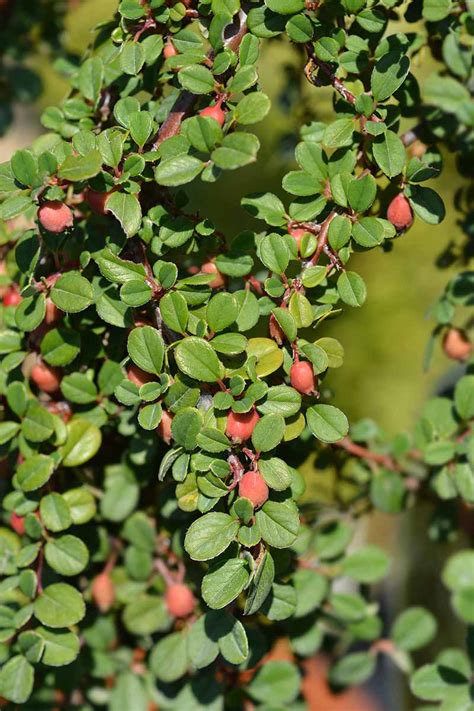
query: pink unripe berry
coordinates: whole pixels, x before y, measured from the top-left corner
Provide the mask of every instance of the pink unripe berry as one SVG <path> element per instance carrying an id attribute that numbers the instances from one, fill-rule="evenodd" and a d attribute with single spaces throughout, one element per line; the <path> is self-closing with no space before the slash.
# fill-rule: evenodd
<path id="1" fill-rule="evenodd" d="M 226 113 L 221 107 L 221 103 L 220 101 L 213 106 L 209 106 L 200 111 L 199 115 L 203 117 L 208 117 L 214 120 L 222 127 L 224 125 Z"/>
<path id="2" fill-rule="evenodd" d="M 4 306 L 16 306 L 22 301 L 22 297 L 18 290 L 15 286 L 10 286 L 3 297 L 3 302 Z"/>
<path id="3" fill-rule="evenodd" d="M 450 328 L 445 335 L 443 341 L 443 348 L 446 356 L 454 360 L 458 360 L 462 361 L 467 359 L 471 355 L 472 349 L 472 345 L 463 330 L 455 328 Z"/>
<path id="4" fill-rule="evenodd" d="M 246 440 L 250 438 L 260 417 L 257 411 L 254 409 L 246 413 L 238 413 L 230 412 L 227 417 L 226 434 L 233 440 L 239 442 Z"/>
<path id="5" fill-rule="evenodd" d="M 166 444 L 170 444 L 172 437 L 172 432 L 171 428 L 173 417 L 167 410 L 163 410 L 161 420 L 157 428 L 157 433 L 163 440 Z"/>
<path id="6" fill-rule="evenodd" d="M 306 233 L 307 235 L 307 230 L 306 230 L 302 228 L 290 228 L 288 231 L 295 241 L 296 244 L 299 252 L 301 248 L 301 243 L 303 238 Z"/>
<path id="7" fill-rule="evenodd" d="M 189 587 L 181 583 L 177 583 L 169 586 L 166 591 L 165 596 L 165 603 L 170 614 L 174 617 L 182 618 L 190 615 L 195 610 L 196 601 L 192 592 Z"/>
<path id="8" fill-rule="evenodd" d="M 311 365 L 308 361 L 300 361 L 293 363 L 290 369 L 290 380 L 292 387 L 296 389 L 300 393 L 308 395 L 314 393 L 317 387 L 317 379 Z"/>
<path id="9" fill-rule="evenodd" d="M 101 612 L 106 612 L 111 608 L 115 601 L 115 586 L 109 574 L 105 571 L 95 577 L 92 583 L 91 592 L 94 602 Z"/>
<path id="10" fill-rule="evenodd" d="M 250 500 L 255 508 L 262 506 L 267 501 L 269 494 L 269 490 L 265 481 L 258 471 L 250 471 L 245 473 L 239 483 L 239 496 L 244 497 Z"/>
<path id="11" fill-rule="evenodd" d="M 61 201 L 56 200 L 46 202 L 38 209 L 38 217 L 41 224 L 46 230 L 55 233 L 61 233 L 67 228 L 73 226 L 73 214 L 70 208 Z"/>
<path id="12" fill-rule="evenodd" d="M 12 512 L 10 518 L 10 524 L 14 531 L 19 535 L 23 535 L 25 532 L 25 526 L 24 517 L 18 515 L 14 512 Z"/>
<path id="13" fill-rule="evenodd" d="M 408 199 L 401 193 L 400 193 L 393 198 L 389 205 L 387 212 L 387 218 L 398 230 L 409 228 L 413 221 L 413 213 Z"/>
<path id="14" fill-rule="evenodd" d="M 214 262 L 210 261 L 203 264 L 201 268 L 201 272 L 207 274 L 215 274 L 216 278 L 209 283 L 209 286 L 213 289 L 217 289 L 225 286 L 225 278 L 221 273 L 216 266 Z"/>
<path id="15" fill-rule="evenodd" d="M 41 361 L 40 361 L 34 365 L 31 371 L 31 378 L 41 391 L 48 393 L 52 393 L 58 390 L 61 380 L 61 370 L 50 366 Z"/>

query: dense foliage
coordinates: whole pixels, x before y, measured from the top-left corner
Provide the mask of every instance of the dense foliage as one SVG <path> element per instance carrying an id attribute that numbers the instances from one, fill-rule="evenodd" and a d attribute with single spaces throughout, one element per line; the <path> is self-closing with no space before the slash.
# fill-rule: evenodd
<path id="1" fill-rule="evenodd" d="M 387 627 L 372 587 L 388 573 L 390 562 L 381 547 L 351 545 L 356 519 L 373 508 L 395 515 L 426 500 L 434 511 L 429 535 L 441 542 L 471 534 L 474 497 L 474 373 L 462 371 L 453 391 L 429 401 L 412 433 L 387 442 L 369 419 L 349 427 L 345 414 L 331 404 L 325 376 L 343 363 L 343 345 L 325 334 L 326 323 L 366 300 L 365 280 L 349 266 L 350 257 L 378 247 L 390 252 L 416 219 L 436 226 L 446 211 L 437 191 L 423 184 L 440 174 L 442 143 L 455 155 L 461 175 L 472 173 L 474 111 L 469 86 L 474 18 L 473 4 L 446 0 L 334 0 L 323 3 L 295 0 L 178 2 L 122 0 L 112 21 L 99 27 L 92 47 L 71 79 L 71 92 L 61 106 L 45 110 L 42 120 L 48 132 L 0 167 L 3 272 L 0 385 L 3 418 L 0 425 L 3 526 L 0 530 L 0 696 L 31 709 L 71 708 L 145 711 L 155 709 L 318 708 L 309 684 L 302 684 L 304 661 L 323 648 L 334 660 L 328 676 L 335 690 L 366 681 L 376 671 L 378 655 L 386 655 L 411 678 L 412 693 L 446 711 L 472 710 L 470 685 L 473 649 L 444 649 L 432 664 L 416 668 L 412 653 L 435 638 L 437 622 L 431 613 L 420 607 L 406 609 Z M 247 128 L 265 119 L 271 102 L 259 87 L 258 54 L 266 42 L 292 42 L 300 53 L 301 71 L 313 86 L 333 88 L 333 121 L 305 123 L 295 150 L 295 167 L 282 180 L 287 200 L 265 191 L 245 197 L 241 208 L 255 217 L 255 230 L 225 235 L 204 215 L 187 206 L 195 178 L 218 185 L 220 174 L 257 161 L 260 140 Z M 462 264 L 433 310 L 436 323 L 431 348 L 441 341 L 448 357 L 468 362 L 473 349 L 463 323 L 474 296 L 474 275 L 465 269 L 471 252 L 467 243 L 448 245 L 441 262 Z M 474 552 L 464 549 L 450 557 L 440 576 L 452 594 L 453 614 L 474 625 Z M 334 467 L 339 482 L 333 502 L 324 507 L 301 501 L 306 485 L 296 466 L 312 448 L 316 450 L 316 466 Z M 410 69 L 430 52 L 439 62 L 439 72 L 419 83 Z M 467 238 L 472 234 L 469 185 L 455 197 Z M 274 641 L 287 636 L 292 650 L 288 660 L 271 658 Z M 398 31 L 402 17 L 414 30 Z"/>

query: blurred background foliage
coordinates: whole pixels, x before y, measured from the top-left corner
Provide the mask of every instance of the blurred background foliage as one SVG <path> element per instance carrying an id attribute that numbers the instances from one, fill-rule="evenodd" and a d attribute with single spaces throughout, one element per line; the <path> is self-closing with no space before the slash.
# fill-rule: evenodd
<path id="1" fill-rule="evenodd" d="M 445 155 L 445 169 L 435 185 L 447 205 L 447 219 L 437 228 L 417 220 L 408 234 L 396 240 L 390 254 L 374 250 L 355 257 L 354 268 L 366 279 L 368 300 L 360 310 L 347 307 L 340 318 L 322 323 L 319 335 L 332 335 L 343 343 L 346 355 L 344 365 L 327 381 L 334 394 L 334 403 L 345 411 L 352 422 L 362 417 L 373 419 L 391 436 L 402 430 L 410 430 L 427 397 L 449 384 L 455 369 L 438 350 L 428 372 L 423 372 L 423 355 L 433 324 L 429 318 L 429 310 L 439 296 L 449 277 L 449 271 L 435 268 L 437 257 L 459 230 L 453 196 L 462 182 L 450 155 Z M 262 146 L 257 163 L 235 172 L 227 171 L 220 180 L 217 197 L 213 184 L 195 183 L 193 208 L 208 216 L 231 238 L 245 228 L 259 229 L 260 225 L 239 207 L 240 197 L 252 191 L 270 191 L 282 196 L 281 178 L 290 168 L 299 125 L 311 119 L 324 120 L 331 115 L 331 90 L 310 87 L 301 71 L 302 61 L 296 49 L 278 40 L 266 44 L 262 53 L 261 70 L 262 88 L 272 99 L 272 112 L 260 128 L 259 136 Z M 405 604 L 426 604 L 439 613 L 449 604 L 443 590 L 436 586 L 441 562 L 448 552 L 448 545 L 428 544 L 429 515 L 417 509 L 416 517 L 409 513 L 395 519 L 379 514 L 368 519 L 356 536 L 374 540 L 396 554 L 391 576 L 381 592 L 381 602 L 389 619 Z M 39 117 L 42 109 L 61 100 L 67 91 L 67 79 L 60 73 L 69 59 L 81 56 L 89 43 L 93 26 L 109 17 L 116 7 L 116 0 L 64 0 L 63 44 L 68 53 L 54 62 L 54 47 L 37 42 L 25 63 L 41 78 L 41 89 L 33 104 L 16 104 L 13 124 L 0 141 L 0 160 L 6 160 L 15 149 L 27 145 L 40 130 Z M 385 710 L 397 711 L 414 707 L 394 678 L 390 684 L 384 674 L 375 681 Z M 326 499 L 331 492 L 331 471 L 314 469 L 314 458 L 310 457 L 303 468 L 307 477 L 309 499 Z M 412 71 L 421 80 L 435 69 L 432 58 L 422 57 Z M 459 643 L 459 629 L 442 630 L 443 644 Z M 416 26 L 400 23 L 393 30 L 416 31 Z M 385 671 L 394 675 L 393 667 Z"/>

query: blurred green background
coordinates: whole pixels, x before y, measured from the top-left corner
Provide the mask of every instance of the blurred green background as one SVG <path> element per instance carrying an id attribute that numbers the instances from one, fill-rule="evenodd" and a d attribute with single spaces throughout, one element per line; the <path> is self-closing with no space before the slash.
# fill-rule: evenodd
<path id="1" fill-rule="evenodd" d="M 450 156 L 445 156 L 445 170 L 435 186 L 446 202 L 447 218 L 440 227 L 429 226 L 418 220 L 408 234 L 396 240 L 391 254 L 376 250 L 356 256 L 350 264 L 365 278 L 368 290 L 368 302 L 360 309 L 345 308 L 340 318 L 322 325 L 318 335 L 332 335 L 342 341 L 346 354 L 344 366 L 333 373 L 328 383 L 334 393 L 334 402 L 353 420 L 363 417 L 374 418 L 390 436 L 401 430 L 410 429 L 426 398 L 437 390 L 441 374 L 454 368 L 438 350 L 428 373 L 423 373 L 423 354 L 432 326 L 427 312 L 444 287 L 449 273 L 435 269 L 435 258 L 458 230 L 452 198 L 460 182 Z M 218 200 L 215 186 L 196 182 L 193 186 L 193 202 L 203 214 L 209 216 L 230 238 L 247 227 L 262 228 L 240 208 L 240 197 L 252 191 L 270 191 L 282 195 L 281 179 L 291 166 L 292 147 L 299 122 L 309 119 L 308 107 L 316 120 L 323 120 L 331 114 L 331 90 L 314 88 L 300 79 L 302 60 L 296 50 L 278 41 L 265 44 L 261 61 L 261 86 L 272 98 L 273 110 L 258 133 L 262 144 L 258 163 L 234 173 L 225 173 L 218 185 Z M 429 512 L 418 511 L 395 519 L 381 515 L 367 519 L 356 537 L 376 540 L 396 554 L 392 574 L 381 592 L 390 618 L 405 604 L 429 604 L 440 613 L 449 605 L 439 584 L 439 568 L 447 547 L 429 544 L 426 533 Z M 67 90 L 67 82 L 52 68 L 49 56 L 40 54 L 28 60 L 42 76 L 45 89 L 37 106 L 18 109 L 15 128 L 0 141 L 0 153 L 3 161 L 17 148 L 28 144 L 41 129 L 38 118 L 43 107 L 59 102 Z M 82 54 L 90 39 L 93 25 L 111 16 L 117 0 L 70 2 L 65 33 L 66 49 Z M 403 686 L 393 679 L 388 685 L 385 673 L 375 682 L 383 701 L 383 710 L 397 711 L 414 707 Z M 434 70 L 431 61 L 426 58 L 413 70 L 419 78 Z M 443 642 L 459 641 L 457 627 L 442 631 Z M 310 460 L 305 468 L 310 489 L 312 469 Z M 300 86 L 305 98 L 304 104 L 298 101 Z"/>

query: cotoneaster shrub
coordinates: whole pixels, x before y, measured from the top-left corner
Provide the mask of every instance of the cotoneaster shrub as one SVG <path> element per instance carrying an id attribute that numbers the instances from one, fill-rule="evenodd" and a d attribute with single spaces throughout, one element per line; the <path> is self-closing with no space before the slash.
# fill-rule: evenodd
<path id="1" fill-rule="evenodd" d="M 473 534 L 474 392 L 467 307 L 473 303 L 474 285 L 467 244 L 450 241 L 441 263 L 461 265 L 432 311 L 436 321 L 432 344 L 439 343 L 449 357 L 466 364 L 452 392 L 429 401 L 412 433 L 385 442 L 378 426 L 367 419 L 350 427 L 344 414 L 328 402 L 327 372 L 342 365 L 344 346 L 327 334 L 325 322 L 366 301 L 365 281 L 350 266 L 351 256 L 379 247 L 389 253 L 415 220 L 438 225 L 446 210 L 436 190 L 423 184 L 441 172 L 441 145 L 454 155 L 461 175 L 472 175 L 473 106 L 469 90 L 473 5 L 447 0 L 333 0 L 323 3 L 294 0 L 177 2 L 122 0 L 113 19 L 99 27 L 89 52 L 72 76 L 69 97 L 43 114 L 44 135 L 0 167 L 2 236 L 1 445 L 3 525 L 0 531 L 0 697 L 11 708 L 150 711 L 157 709 L 316 709 L 336 692 L 370 679 L 382 654 L 409 676 L 414 695 L 445 710 L 469 709 L 472 648 L 440 650 L 434 662 L 416 669 L 412 653 L 436 637 L 436 618 L 422 606 L 405 609 L 390 624 L 383 620 L 373 585 L 388 575 L 390 562 L 383 550 L 371 544 L 348 549 L 357 517 L 374 508 L 393 515 L 427 501 L 433 512 L 429 535 L 442 543 Z M 265 119 L 271 103 L 259 87 L 258 62 L 261 46 L 273 42 L 293 42 L 300 57 L 300 70 L 313 87 L 332 87 L 334 115 L 329 123 L 313 120 L 302 126 L 293 169 L 283 177 L 284 200 L 263 190 L 245 197 L 241 207 L 255 218 L 255 230 L 224 235 L 207 217 L 186 207 L 196 178 L 215 185 L 217 200 L 220 174 L 258 160 L 259 141 L 249 127 Z M 460 549 L 445 562 L 440 581 L 452 594 L 452 615 L 474 624 L 474 552 Z M 293 463 L 311 450 L 338 474 L 333 504 L 299 506 L 306 484 Z M 454 200 L 467 236 L 473 235 L 468 186 Z M 431 52 L 440 71 L 419 83 L 410 69 Z M 311 659 L 321 649 L 330 657 L 329 690 L 318 680 L 325 667 Z M 340 698 L 346 709 L 370 702 L 357 694 Z"/>

